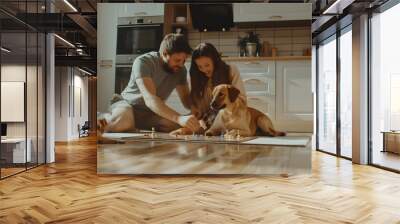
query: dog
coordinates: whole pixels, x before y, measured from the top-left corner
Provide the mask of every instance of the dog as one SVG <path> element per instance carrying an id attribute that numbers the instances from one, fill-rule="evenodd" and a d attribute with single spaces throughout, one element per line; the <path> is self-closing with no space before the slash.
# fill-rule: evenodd
<path id="1" fill-rule="evenodd" d="M 200 121 L 202 128 L 195 133 L 198 134 L 204 134 L 208 136 L 218 136 L 225 133 L 225 136 L 234 138 L 238 135 L 245 137 L 258 135 L 263 136 L 285 136 L 286 132 L 281 132 L 274 129 L 271 119 L 263 113 L 251 107 L 247 107 L 245 103 L 239 96 L 240 90 L 231 85 L 226 84 L 222 84 L 215 87 L 212 94 L 213 97 L 210 106 L 209 112 L 202 117 Z M 193 133 L 189 128 L 183 127 L 170 133 L 173 135 L 187 135 Z"/>
<path id="2" fill-rule="evenodd" d="M 239 97 L 240 90 L 231 85 L 226 84 L 222 84 L 215 87 L 212 94 L 213 98 L 209 106 L 213 109 L 219 111 L 211 127 L 205 131 L 205 135 L 210 136 L 214 136 L 224 134 L 230 137 L 236 137 L 239 135 L 244 137 L 260 135 L 261 136 L 286 136 L 285 132 L 278 131 L 274 129 L 271 119 L 263 113 L 251 107 L 247 107 L 244 101 Z"/>

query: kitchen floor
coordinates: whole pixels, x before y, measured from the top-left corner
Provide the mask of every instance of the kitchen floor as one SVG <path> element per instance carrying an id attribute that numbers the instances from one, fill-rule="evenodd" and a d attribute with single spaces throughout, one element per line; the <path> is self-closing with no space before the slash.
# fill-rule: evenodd
<path id="1" fill-rule="evenodd" d="M 288 143 L 304 140 L 305 146 L 260 145 L 244 144 L 250 139 L 261 139 L 259 138 L 253 138 L 245 139 L 241 142 L 233 142 L 220 137 L 186 136 L 182 139 L 164 135 L 159 139 L 139 139 L 127 141 L 125 144 L 98 144 L 97 168 L 99 174 L 231 174 L 284 175 L 305 174 L 311 171 L 311 137 L 298 137 L 290 136 L 270 138 L 265 138 L 269 141 L 278 140 L 283 143 Z"/>

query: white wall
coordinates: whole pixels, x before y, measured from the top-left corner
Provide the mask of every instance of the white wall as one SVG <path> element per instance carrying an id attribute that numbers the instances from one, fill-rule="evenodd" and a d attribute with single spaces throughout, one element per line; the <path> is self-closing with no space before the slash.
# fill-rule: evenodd
<path id="1" fill-rule="evenodd" d="M 83 125 L 88 119 L 88 78 L 81 76 L 84 74 L 75 68 L 69 67 L 56 67 L 55 98 L 55 122 L 56 126 L 55 137 L 55 141 L 67 141 L 79 138 L 78 128 L 78 124 Z M 81 101 L 82 114 L 80 114 L 77 105 L 79 104 L 77 96 L 77 89 L 80 89 L 81 95 L 80 99 Z"/>
<path id="2" fill-rule="evenodd" d="M 1 81 L 24 82 L 26 86 L 26 107 L 22 106 L 20 113 L 26 113 L 26 120 L 22 122 L 7 122 L 7 137 L 12 138 L 16 137 L 19 138 L 27 136 L 31 143 L 30 147 L 32 152 L 32 158 L 36 158 L 38 152 L 39 163 L 44 163 L 44 144 L 45 146 L 44 137 L 45 132 L 44 130 L 45 120 L 43 109 L 44 111 L 44 94 L 45 92 L 43 88 L 44 84 L 43 80 L 44 76 L 41 66 L 35 66 L 15 63 L 13 64 L 3 64 L 1 67 Z M 13 113 L 12 108 L 9 107 L 1 108 L 2 112 L 6 111 L 9 113 Z M 2 98 L 7 96 L 2 95 Z M 32 160 L 36 162 L 36 159 Z"/>
<path id="3" fill-rule="evenodd" d="M 109 100 L 114 92 L 115 80 L 115 63 L 116 49 L 117 25 L 118 17 L 125 17 L 134 16 L 138 14 L 140 15 L 144 12 L 147 15 L 164 15 L 164 3 L 98 3 L 97 6 L 98 13 L 97 14 L 97 41 L 98 45 L 97 54 L 98 59 L 97 74 L 98 79 L 97 86 L 98 84 L 97 101 L 97 109 L 99 112 L 103 112 L 107 111 Z M 111 67 L 104 67 L 100 66 L 101 60 L 112 60 L 113 62 Z"/>
<path id="4" fill-rule="evenodd" d="M 67 141 L 67 131 L 68 133 L 67 127 L 68 107 L 68 86 L 69 84 L 67 75 L 68 71 L 67 67 L 56 67 L 55 70 L 55 127 L 56 125 L 55 132 L 55 141 Z"/>

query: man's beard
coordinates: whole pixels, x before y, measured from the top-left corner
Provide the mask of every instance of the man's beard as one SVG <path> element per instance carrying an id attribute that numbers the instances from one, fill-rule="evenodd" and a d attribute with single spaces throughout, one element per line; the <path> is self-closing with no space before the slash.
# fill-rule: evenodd
<path id="1" fill-rule="evenodd" d="M 169 73 L 174 73 L 178 72 L 181 68 L 179 67 L 176 71 L 170 67 L 169 66 L 167 62 L 166 64 L 166 62 L 162 60 L 162 66 L 165 71 Z"/>

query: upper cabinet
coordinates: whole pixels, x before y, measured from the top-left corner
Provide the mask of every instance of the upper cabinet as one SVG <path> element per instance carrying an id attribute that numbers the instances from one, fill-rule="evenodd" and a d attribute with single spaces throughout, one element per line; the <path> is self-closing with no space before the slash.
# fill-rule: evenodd
<path id="1" fill-rule="evenodd" d="M 240 22 L 257 22 L 276 21 L 299 20 L 311 20 L 312 12 L 312 4 L 308 3 L 300 3 L 296 4 L 296 7 L 293 7 L 293 4 L 275 3 L 233 3 L 233 18 L 235 23 Z"/>
<path id="2" fill-rule="evenodd" d="M 145 3 L 135 3 L 131 10 L 132 10 L 132 16 L 160 16 L 164 15 L 164 4 L 162 3 L 151 4 Z"/>
<path id="3" fill-rule="evenodd" d="M 153 4 L 145 3 L 137 3 L 133 4 L 121 3 L 102 3 L 104 4 L 99 4 L 104 8 L 100 11 L 108 14 L 104 14 L 109 16 L 116 15 L 119 17 L 143 16 L 163 16 L 164 14 L 164 3 L 151 3 Z"/>

